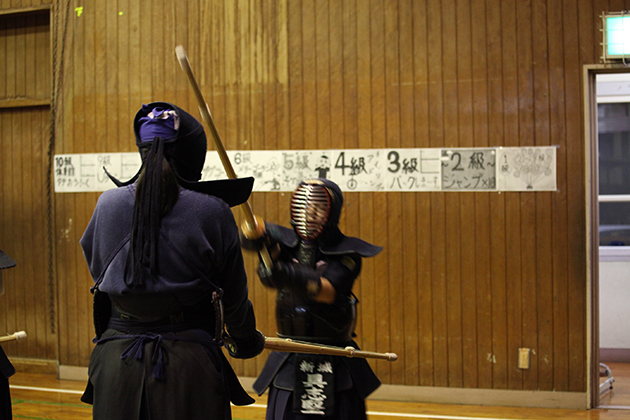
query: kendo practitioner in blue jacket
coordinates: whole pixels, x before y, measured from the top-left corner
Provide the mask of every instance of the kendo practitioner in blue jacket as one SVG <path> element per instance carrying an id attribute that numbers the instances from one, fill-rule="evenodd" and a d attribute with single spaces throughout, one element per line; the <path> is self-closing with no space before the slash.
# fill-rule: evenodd
<path id="1" fill-rule="evenodd" d="M 142 157 L 142 168 L 131 181 L 121 182 L 110 176 L 119 187 L 104 192 L 99 199 L 92 217 L 80 241 L 93 281 L 96 339 L 89 366 L 89 383 L 81 400 L 93 404 L 93 418 L 97 420 L 130 419 L 231 419 L 230 402 L 240 406 L 255 402 L 245 391 L 221 350 L 225 331 L 231 343 L 227 350 L 232 357 L 250 358 L 262 353 L 265 338 L 257 329 L 252 305 L 250 301 L 237 226 L 230 208 L 247 200 L 253 185 L 253 178 L 200 182 L 206 154 L 206 138 L 202 125 L 192 116 L 177 106 L 162 101 L 144 105 L 136 114 L 133 125 L 137 145 Z"/>
<path id="2" fill-rule="evenodd" d="M 16 371 L 1 347 L 0 348 L 0 420 L 7 420 L 12 418 L 12 409 L 9 384 L 8 378 L 14 375 Z M 14 260 L 1 250 L 0 251 L 0 294 L 4 294 L 3 274 L 3 270 L 9 268 L 16 266 L 17 264 Z"/>
<path id="3" fill-rule="evenodd" d="M 266 245 L 274 261 L 270 268 L 261 261 L 258 272 L 261 282 L 266 286 L 277 290 L 276 313 L 278 335 L 282 338 L 343 347 L 359 347 L 353 341 L 357 300 L 352 291 L 353 284 L 361 270 L 362 258 L 377 255 L 382 248 L 343 234 L 338 227 L 343 201 L 342 192 L 334 182 L 326 179 L 314 179 L 301 182 L 292 195 L 290 212 L 292 229 L 267 223 L 262 237 L 244 225 L 242 243 L 246 249 L 259 250 Z M 380 382 L 365 359 L 336 356 L 272 352 L 254 385 L 255 391 L 260 395 L 269 389 L 266 420 L 315 419 L 366 419 L 365 398 L 380 386 Z"/>

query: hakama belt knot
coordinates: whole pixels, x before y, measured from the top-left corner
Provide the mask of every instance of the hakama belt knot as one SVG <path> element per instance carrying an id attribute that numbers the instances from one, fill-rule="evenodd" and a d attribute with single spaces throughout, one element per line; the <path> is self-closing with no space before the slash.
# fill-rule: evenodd
<path id="1" fill-rule="evenodd" d="M 144 351 L 144 345 L 149 342 L 153 341 L 155 344 L 152 357 L 152 364 L 156 366 L 153 371 L 153 377 L 158 380 L 166 380 L 166 374 L 164 366 L 164 358 L 166 354 L 166 350 L 163 345 L 164 338 L 161 334 L 147 333 L 140 333 L 142 334 L 126 335 L 121 335 L 98 339 L 94 339 L 93 342 L 100 343 L 113 340 L 114 339 L 126 339 L 135 338 L 135 339 L 120 356 L 123 361 L 132 356 L 138 361 L 142 360 Z"/>

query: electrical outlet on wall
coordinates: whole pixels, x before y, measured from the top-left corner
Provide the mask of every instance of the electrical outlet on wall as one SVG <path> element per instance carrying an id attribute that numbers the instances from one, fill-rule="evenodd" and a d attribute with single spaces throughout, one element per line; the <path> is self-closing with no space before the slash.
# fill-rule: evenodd
<path id="1" fill-rule="evenodd" d="M 518 368 L 521 369 L 529 369 L 530 365 L 530 354 L 531 350 L 528 348 L 519 348 L 518 363 Z"/>

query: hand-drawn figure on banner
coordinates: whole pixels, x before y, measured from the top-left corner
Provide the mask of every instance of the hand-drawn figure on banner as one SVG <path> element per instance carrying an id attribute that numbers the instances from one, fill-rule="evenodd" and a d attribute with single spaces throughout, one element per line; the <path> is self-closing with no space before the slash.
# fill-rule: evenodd
<path id="1" fill-rule="evenodd" d="M 199 182 L 206 157 L 207 142 L 203 127 L 194 117 L 175 105 L 163 101 L 141 106 L 132 123 L 143 165 L 130 181 L 121 182 L 112 177 L 118 188 L 106 191 L 100 196 L 92 217 L 80 241 L 93 280 L 95 343 L 88 370 L 89 380 L 81 401 L 93 404 L 93 418 L 97 420 L 158 418 L 163 419 L 231 419 L 230 401 L 237 405 L 251 404 L 255 401 L 245 392 L 221 349 L 227 334 L 234 345 L 227 348 L 231 357 L 250 358 L 262 353 L 265 337 L 257 330 L 253 308 L 248 296 L 247 279 L 240 246 L 238 228 L 229 207 L 244 203 L 252 192 L 253 178 L 246 178 Z"/>
<path id="2" fill-rule="evenodd" d="M 292 195 L 290 212 L 292 229 L 269 223 L 265 223 L 265 233 L 261 239 L 250 240 L 258 236 L 249 232 L 247 224 L 243 226 L 243 245 L 246 249 L 259 250 L 265 245 L 275 261 L 270 269 L 262 261 L 257 272 L 263 285 L 277 290 L 276 317 L 279 337 L 343 347 L 350 346 L 358 348 L 353 339 L 357 300 L 351 289 L 361 270 L 362 258 L 376 256 L 382 248 L 343 234 L 338 227 L 343 201 L 343 195 L 337 184 L 327 179 L 311 179 L 300 183 Z M 269 388 L 267 420 L 324 418 L 329 419 L 366 419 L 364 399 L 381 384 L 365 359 L 335 356 L 272 352 L 254 387 L 259 396 Z"/>
<path id="3" fill-rule="evenodd" d="M 255 180 L 255 190 L 264 191 L 279 191 L 281 188 L 281 184 L 278 178 L 277 173 L 279 166 L 277 161 L 274 157 L 263 164 L 252 164 L 251 174 Z"/>
<path id="4" fill-rule="evenodd" d="M 497 149 L 497 185 L 500 190 L 505 191 L 554 191 L 557 189 L 556 180 L 556 157 L 557 147 L 553 146 L 526 147 L 509 147 Z"/>
<path id="5" fill-rule="evenodd" d="M 276 157 L 269 159 L 265 166 L 265 170 L 261 175 L 259 179 L 262 179 L 264 184 L 266 187 L 262 190 L 277 191 L 281 191 L 281 183 L 278 176 L 278 172 L 280 168 L 280 165 Z M 255 175 L 254 179 L 258 179 Z"/>
<path id="6" fill-rule="evenodd" d="M 552 158 L 552 152 L 549 148 L 544 152 L 538 149 L 531 149 L 521 150 L 520 153 L 516 154 L 513 160 L 514 170 L 513 175 L 524 180 L 527 186 L 527 189 L 533 189 L 533 185 L 540 177 L 552 175 L 551 165 L 553 161 Z"/>
<path id="7" fill-rule="evenodd" d="M 324 178 L 322 179 L 328 178 L 328 172 L 330 171 L 331 165 L 329 157 L 323 154 L 320 158 L 316 168 L 315 168 L 317 172 L 317 177 L 320 178 Z"/>

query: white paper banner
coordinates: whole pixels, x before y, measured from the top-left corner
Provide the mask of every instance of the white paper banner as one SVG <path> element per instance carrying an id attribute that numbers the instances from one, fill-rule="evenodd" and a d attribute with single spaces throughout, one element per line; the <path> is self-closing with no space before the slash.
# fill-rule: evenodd
<path id="1" fill-rule="evenodd" d="M 556 146 L 543 147 L 485 148 L 367 149 L 327 150 L 229 151 L 228 155 L 238 177 L 255 177 L 254 191 L 293 191 L 302 180 L 312 178 L 327 178 L 337 183 L 344 192 L 377 192 L 473 191 L 556 191 Z M 105 153 L 56 155 L 54 159 L 54 173 L 55 193 L 103 191 L 116 187 L 105 173 L 104 168 L 112 175 L 123 182 L 132 178 L 140 168 L 141 162 L 139 153 Z M 202 181 L 227 178 L 226 174 L 216 151 L 208 151 L 202 174 Z"/>

